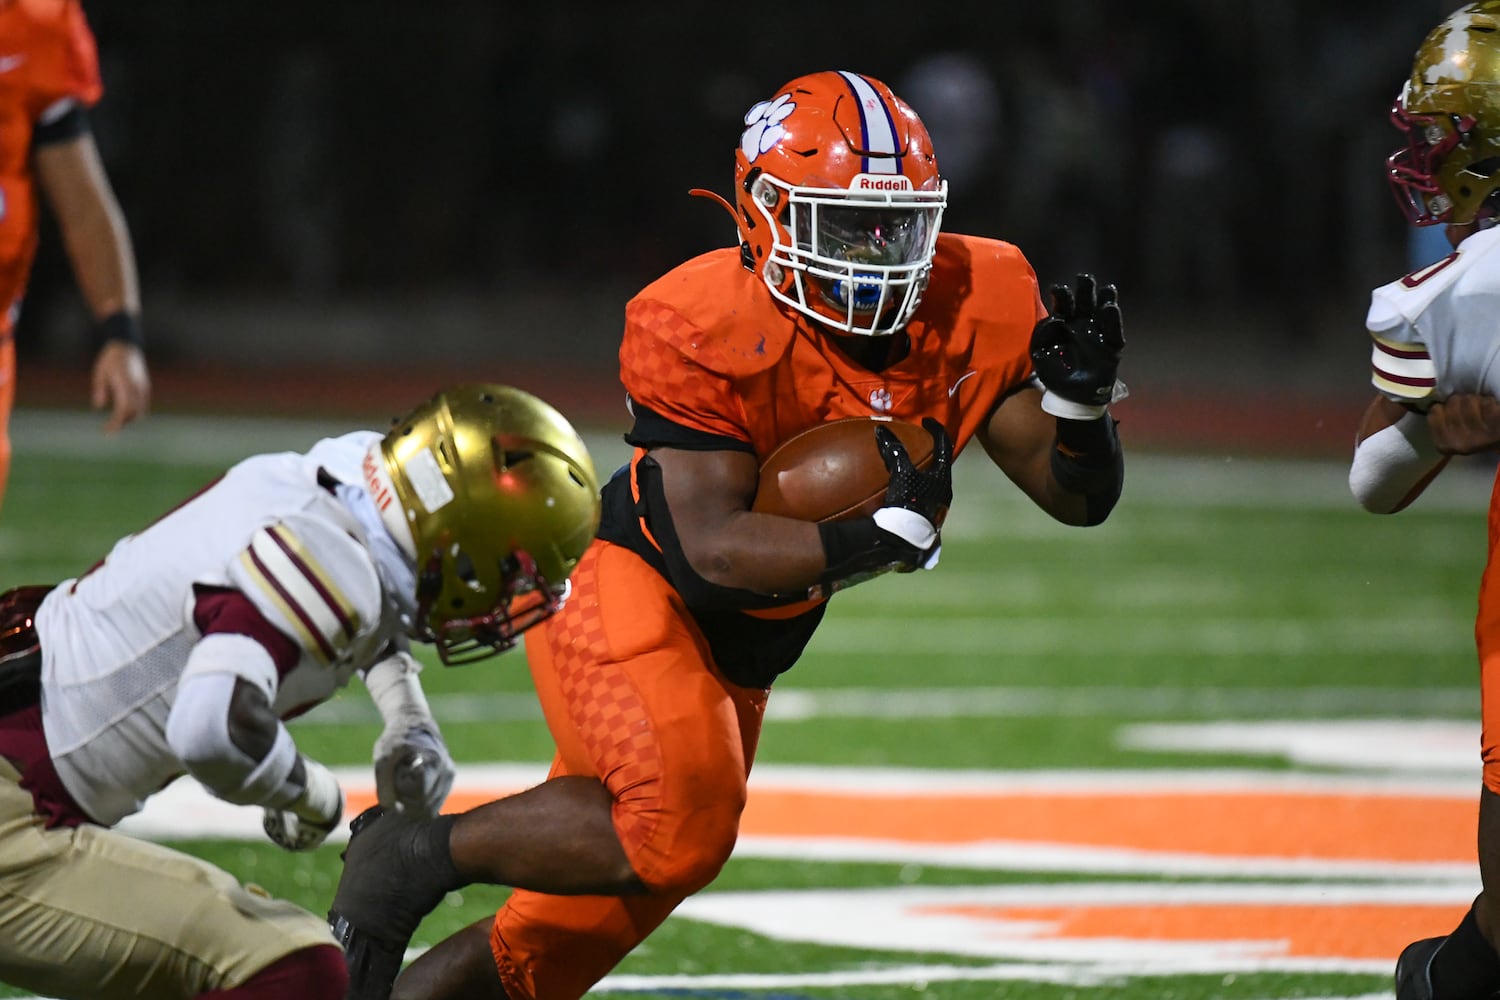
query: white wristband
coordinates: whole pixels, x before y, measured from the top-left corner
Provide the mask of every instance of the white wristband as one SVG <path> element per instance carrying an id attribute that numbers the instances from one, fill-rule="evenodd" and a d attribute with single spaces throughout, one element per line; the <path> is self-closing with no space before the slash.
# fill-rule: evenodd
<path id="1" fill-rule="evenodd" d="M 937 539 L 937 530 L 929 520 L 915 511 L 901 507 L 883 507 L 874 512 L 873 519 L 878 527 L 900 538 L 920 551 L 926 551 Z"/>
<path id="2" fill-rule="evenodd" d="M 335 814 L 342 808 L 342 792 L 337 780 L 329 769 L 320 763 L 304 756 L 303 761 L 306 778 L 306 784 L 302 793 L 289 807 L 290 811 L 314 823 L 325 824 L 340 817 Z"/>
<path id="3" fill-rule="evenodd" d="M 431 712 L 419 680 L 421 666 L 409 653 L 398 652 L 373 665 L 365 673 L 364 682 L 386 725 L 409 725 L 413 722 L 431 720 Z"/>
<path id="4" fill-rule="evenodd" d="M 249 775 L 237 790 L 221 797 L 238 804 L 257 804 L 280 808 L 289 806 L 300 790 L 288 780 L 299 756 L 291 736 L 284 725 L 278 724 L 277 733 L 272 748 Z"/>
<path id="5" fill-rule="evenodd" d="M 1109 404 L 1090 405 L 1078 403 L 1064 398 L 1044 387 L 1041 406 L 1044 411 L 1058 418 L 1076 420 L 1095 420 L 1105 415 Z M 1129 391 L 1125 383 L 1117 379 L 1112 388 L 1109 403 L 1117 402 L 1128 397 Z"/>

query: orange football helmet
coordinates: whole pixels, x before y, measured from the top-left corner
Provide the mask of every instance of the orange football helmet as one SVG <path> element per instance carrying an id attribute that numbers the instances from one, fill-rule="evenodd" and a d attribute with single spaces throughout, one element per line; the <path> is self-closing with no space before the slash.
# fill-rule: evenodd
<path id="1" fill-rule="evenodd" d="M 745 128 L 736 154 L 735 211 L 746 267 L 758 272 L 776 299 L 836 330 L 861 335 L 889 335 L 902 329 L 911 318 L 926 286 L 946 199 L 946 182 L 940 177 L 927 130 L 913 110 L 880 81 L 856 73 L 827 71 L 799 77 L 784 85 L 773 99 L 756 103 L 744 117 Z"/>

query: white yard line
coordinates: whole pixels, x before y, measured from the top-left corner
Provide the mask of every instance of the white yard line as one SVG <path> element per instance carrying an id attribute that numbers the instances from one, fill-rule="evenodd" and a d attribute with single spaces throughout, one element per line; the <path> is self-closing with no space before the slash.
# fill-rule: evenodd
<path id="1" fill-rule="evenodd" d="M 306 448 L 319 437 L 357 429 L 347 421 L 156 414 L 110 438 L 100 433 L 100 418 L 94 413 L 19 409 L 11 417 L 11 432 L 16 456 L 39 453 L 89 459 L 147 459 L 169 464 L 222 463 L 260 451 Z M 1341 460 L 1244 458 L 1240 457 L 1142 454 L 1131 451 L 1124 497 L 1131 503 L 1168 504 L 1175 506 L 1354 507 L 1347 483 L 1347 463 Z M 1454 465 L 1430 486 L 1419 503 L 1422 509 L 1486 510 L 1494 470 L 1478 462 Z M 984 459 L 962 458 L 953 470 L 961 493 L 982 491 L 1023 506 L 1028 504 Z M 602 473 L 629 458 L 630 451 L 617 434 L 595 434 L 583 431 Z M 976 505 L 957 505 L 949 524 L 962 532 L 970 515 L 992 521 L 994 510 L 979 511 Z"/>
<path id="2" fill-rule="evenodd" d="M 1471 728 L 1477 726 L 1477 695 L 1472 687 L 1392 688 L 1341 687 L 1281 688 L 1111 686 L 908 688 L 846 688 L 812 689 L 778 685 L 770 698 L 765 719 L 771 723 L 790 723 L 829 718 L 906 719 L 1053 717 L 1169 719 L 1173 717 L 1233 719 L 1360 717 L 1374 718 L 1419 715 L 1444 718 Z M 542 719 L 533 693 L 428 694 L 439 723 L 484 723 Z M 357 691 L 319 707 L 293 724 L 298 727 L 334 726 L 380 722 L 379 716 L 370 700 Z"/>

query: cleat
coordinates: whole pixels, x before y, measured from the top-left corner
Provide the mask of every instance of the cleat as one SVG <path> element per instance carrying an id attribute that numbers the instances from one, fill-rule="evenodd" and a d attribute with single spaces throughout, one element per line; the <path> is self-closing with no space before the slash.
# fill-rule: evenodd
<path id="1" fill-rule="evenodd" d="M 336 911 L 329 911 L 330 929 L 345 952 L 345 963 L 350 977 L 346 1000 L 388 1000 L 395 980 L 402 967 L 405 949 L 402 945 L 380 940 L 359 929 Z"/>
<path id="2" fill-rule="evenodd" d="M 329 911 L 328 920 L 331 932 L 345 952 L 345 960 L 349 975 L 349 985 L 345 1000 L 387 1000 L 404 959 L 405 943 L 381 940 L 356 925 L 336 908 Z M 350 844 L 383 812 L 377 805 L 359 814 L 350 824 Z M 347 847 L 340 859 L 348 860 Z"/>
<path id="3" fill-rule="evenodd" d="M 385 814 L 377 804 L 352 820 L 350 841 L 343 855 L 344 866 L 328 917 L 330 929 L 343 948 L 351 982 L 346 1000 L 387 1000 L 403 962 L 406 947 L 419 924 L 449 890 L 464 884 L 454 871 L 447 850 L 448 832 L 456 817 L 441 817 L 433 821 L 416 821 L 397 814 Z"/>

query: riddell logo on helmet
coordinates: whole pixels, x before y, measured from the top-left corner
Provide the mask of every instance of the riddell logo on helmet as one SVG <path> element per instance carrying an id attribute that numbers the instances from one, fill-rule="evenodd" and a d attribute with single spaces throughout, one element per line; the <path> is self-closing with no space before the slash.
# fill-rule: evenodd
<path id="1" fill-rule="evenodd" d="M 912 191 L 913 187 L 911 180 L 904 175 L 894 174 L 872 174 L 862 173 L 855 176 L 850 185 L 850 190 L 875 191 Z"/>
<path id="2" fill-rule="evenodd" d="M 362 464 L 362 471 L 367 489 L 378 510 L 384 512 L 394 501 L 388 478 L 383 474 L 384 470 L 377 464 L 376 451 L 374 447 L 366 452 Z"/>

